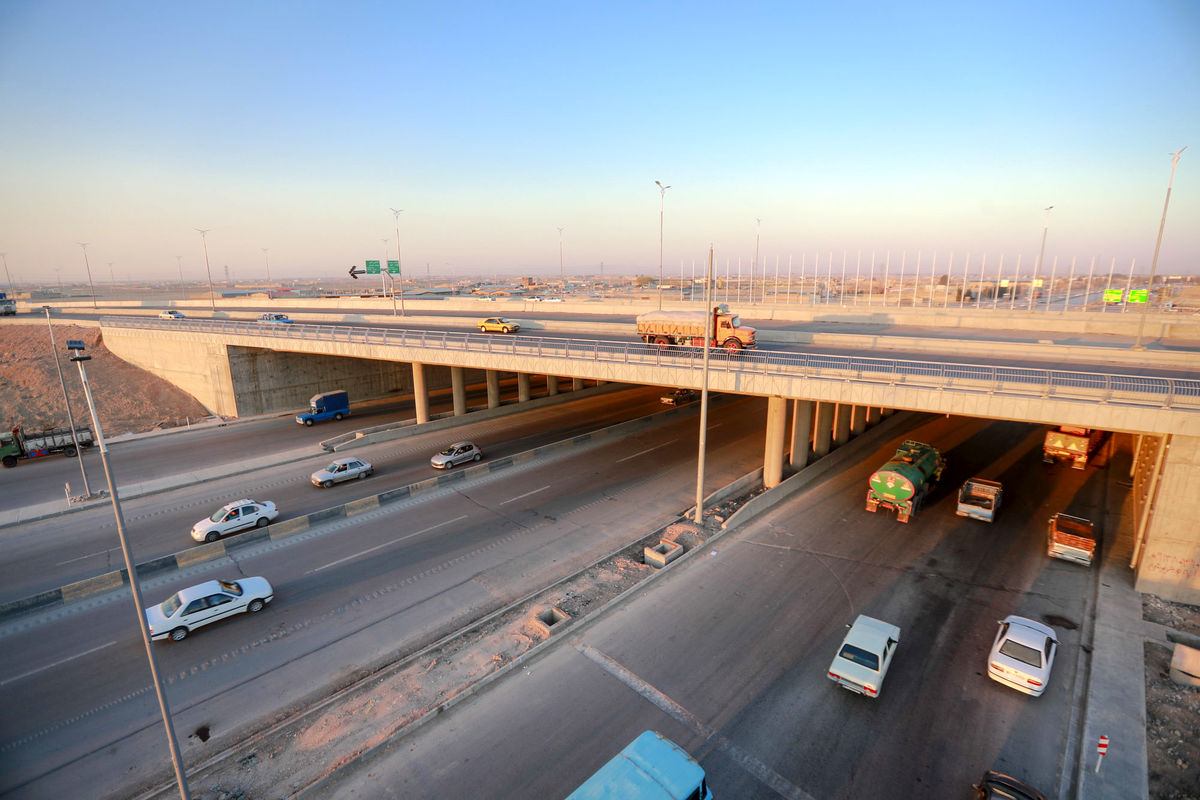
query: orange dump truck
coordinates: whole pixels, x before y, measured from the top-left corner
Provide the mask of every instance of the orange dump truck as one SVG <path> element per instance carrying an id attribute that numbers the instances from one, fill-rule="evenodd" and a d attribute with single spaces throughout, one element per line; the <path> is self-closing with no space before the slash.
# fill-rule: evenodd
<path id="1" fill-rule="evenodd" d="M 1057 512 L 1048 520 L 1047 547 L 1047 555 L 1085 565 L 1091 565 L 1095 553 L 1096 543 L 1094 524 L 1089 520 Z"/>
<path id="2" fill-rule="evenodd" d="M 728 352 L 756 348 L 756 328 L 742 325 L 738 316 L 730 313 L 727 305 L 721 304 L 713 308 L 711 312 L 670 310 L 645 312 L 637 317 L 637 335 L 646 343 L 664 347 L 673 345 L 680 346 L 703 347 L 706 324 L 710 324 L 712 335 L 708 346 L 725 348 Z"/>
<path id="3" fill-rule="evenodd" d="M 1074 469 L 1084 469 L 1089 457 L 1096 449 L 1102 436 L 1102 431 L 1073 426 L 1063 425 L 1056 430 L 1048 431 L 1045 436 L 1043 450 L 1043 461 L 1051 463 L 1061 458 L 1070 460 Z"/>

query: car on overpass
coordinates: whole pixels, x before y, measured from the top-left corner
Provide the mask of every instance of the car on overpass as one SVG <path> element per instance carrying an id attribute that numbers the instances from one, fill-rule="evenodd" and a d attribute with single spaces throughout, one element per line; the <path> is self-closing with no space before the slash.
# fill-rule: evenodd
<path id="1" fill-rule="evenodd" d="M 271 312 L 261 313 L 258 318 L 258 322 L 272 324 L 291 324 L 293 321 L 285 313 Z"/>
<path id="2" fill-rule="evenodd" d="M 249 577 L 236 581 L 212 580 L 178 591 L 161 603 L 145 608 L 145 614 L 152 640 L 169 639 L 180 642 L 193 630 L 240 613 L 256 613 L 273 599 L 273 589 L 265 577 Z"/>
<path id="3" fill-rule="evenodd" d="M 161 319 L 170 319 L 175 320 L 180 319 L 184 319 L 185 315 L 179 311 L 174 309 L 159 311 L 158 317 Z"/>
<path id="4" fill-rule="evenodd" d="M 260 502 L 249 498 L 244 498 L 225 505 L 206 518 L 195 523 L 191 530 L 191 536 L 196 542 L 213 543 L 223 536 L 251 528 L 264 527 L 279 516 L 279 511 L 273 501 Z"/>
<path id="5" fill-rule="evenodd" d="M 481 333 L 496 332 L 507 334 L 514 333 L 520 329 L 520 325 L 517 323 L 502 317 L 490 317 L 480 321 L 477 326 Z"/>
<path id="6" fill-rule="evenodd" d="M 315 472 L 310 476 L 313 485 L 325 488 L 330 488 L 336 483 L 356 479 L 364 479 L 373 474 L 373 466 L 364 459 L 349 457 L 343 457 L 334 460 L 324 468 Z"/>

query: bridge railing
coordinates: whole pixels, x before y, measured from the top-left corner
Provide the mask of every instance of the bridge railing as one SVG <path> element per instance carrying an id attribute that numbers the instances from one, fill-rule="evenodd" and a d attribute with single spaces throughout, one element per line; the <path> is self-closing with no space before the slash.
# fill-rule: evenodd
<path id="1" fill-rule="evenodd" d="M 744 351 L 732 353 L 717 349 L 710 352 L 710 370 L 869 383 L 1027 397 L 1052 398 L 1200 411 L 1200 379 L 1194 378 L 975 364 L 895 358 L 774 351 Z M 341 326 L 210 320 L 164 320 L 147 318 L 103 317 L 101 327 L 151 329 L 250 336 L 267 339 L 346 342 L 395 347 L 508 355 L 674 368 L 697 366 L 703 352 L 692 348 L 663 347 L 632 342 L 398 329 L 360 326 Z"/>

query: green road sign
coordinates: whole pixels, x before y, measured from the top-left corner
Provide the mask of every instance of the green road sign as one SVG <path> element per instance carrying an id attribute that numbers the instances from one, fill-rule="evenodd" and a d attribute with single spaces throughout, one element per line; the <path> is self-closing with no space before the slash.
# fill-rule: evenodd
<path id="1" fill-rule="evenodd" d="M 1123 291 L 1119 289 L 1106 289 L 1103 294 L 1103 300 L 1107 303 L 1118 303 L 1122 301 Z"/>
<path id="2" fill-rule="evenodd" d="M 1142 289 L 1138 289 L 1129 291 L 1129 297 L 1128 302 L 1133 303 L 1147 303 L 1148 299 L 1148 290 Z"/>
<path id="3" fill-rule="evenodd" d="M 365 262 L 367 274 L 380 274 L 380 260 L 368 260 Z"/>
<path id="4" fill-rule="evenodd" d="M 398 260 L 387 260 L 387 272 L 390 274 L 399 274 L 400 270 L 400 265 Z"/>

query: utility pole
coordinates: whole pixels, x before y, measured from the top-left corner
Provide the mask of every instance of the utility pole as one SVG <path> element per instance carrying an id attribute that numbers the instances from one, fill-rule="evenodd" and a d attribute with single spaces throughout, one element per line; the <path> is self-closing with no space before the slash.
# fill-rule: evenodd
<path id="1" fill-rule="evenodd" d="M 1186 146 L 1172 154 L 1172 167 L 1162 216 L 1151 267 L 1149 282 L 1147 289 L 1147 301 L 1143 308 L 1135 341 L 1132 349 L 1139 350 L 1145 349 L 1141 342 L 1145 319 L 1150 303 L 1150 292 L 1152 291 L 1158 257 L 1165 225 L 1165 221 L 1171 193 L 1175 171 L 1181 154 L 1186 148 Z"/>

